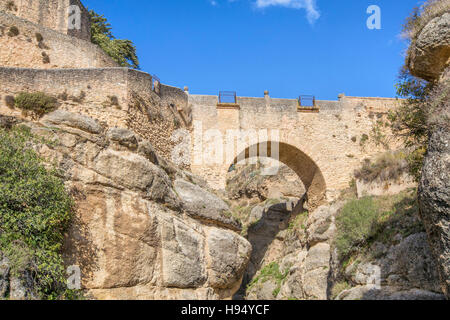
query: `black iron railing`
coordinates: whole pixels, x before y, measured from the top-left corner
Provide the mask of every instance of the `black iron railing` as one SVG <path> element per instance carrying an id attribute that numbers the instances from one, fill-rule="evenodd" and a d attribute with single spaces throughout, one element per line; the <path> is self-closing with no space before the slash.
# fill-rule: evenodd
<path id="1" fill-rule="evenodd" d="M 219 94 L 219 104 L 237 104 L 237 96 L 235 91 L 220 91 Z"/>
<path id="2" fill-rule="evenodd" d="M 316 105 L 316 103 L 315 96 L 311 95 L 301 95 L 298 100 L 300 108 L 301 107 L 315 107 Z"/>

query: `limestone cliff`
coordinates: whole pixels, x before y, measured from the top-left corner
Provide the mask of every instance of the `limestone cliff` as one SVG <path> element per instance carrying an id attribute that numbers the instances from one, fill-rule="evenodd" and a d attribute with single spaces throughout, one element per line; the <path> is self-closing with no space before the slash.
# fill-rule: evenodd
<path id="1" fill-rule="evenodd" d="M 100 299 L 222 299 L 231 297 L 238 288 L 251 253 L 251 245 L 237 233 L 241 227 L 228 213 L 228 206 L 205 187 L 204 182 L 189 173 L 178 169 L 158 156 L 150 143 L 127 129 L 102 127 L 98 122 L 86 116 L 59 110 L 44 117 L 38 122 L 23 122 L 34 134 L 45 137 L 55 143 L 36 146 L 37 151 L 48 161 L 62 169 L 63 177 L 76 202 L 76 220 L 67 237 L 64 252 L 66 264 L 80 266 L 82 275 L 82 285 L 89 297 Z"/>
<path id="2" fill-rule="evenodd" d="M 442 288 L 447 297 L 450 298 L 450 134 L 449 130 L 450 98 L 450 79 L 450 16 L 449 7 L 446 12 L 430 20 L 415 36 L 416 40 L 412 42 L 408 59 L 409 67 L 413 74 L 430 81 L 436 82 L 437 89 L 433 99 L 434 109 L 431 123 L 432 133 L 429 139 L 428 151 L 425 160 L 419 194 L 421 213 L 429 238 L 431 247 L 439 267 Z"/>

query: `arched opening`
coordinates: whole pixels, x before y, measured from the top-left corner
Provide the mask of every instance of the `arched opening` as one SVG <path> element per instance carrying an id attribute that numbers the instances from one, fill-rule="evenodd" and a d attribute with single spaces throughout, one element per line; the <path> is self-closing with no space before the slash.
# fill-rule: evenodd
<path id="1" fill-rule="evenodd" d="M 269 141 L 249 146 L 238 154 L 231 165 L 227 178 L 227 186 L 226 190 L 232 211 L 236 211 L 245 231 L 243 234 L 252 245 L 253 251 L 240 288 L 233 298 L 238 299 L 246 299 L 251 287 L 255 276 L 268 260 L 275 259 L 277 252 L 285 238 L 291 235 L 290 231 L 295 224 L 304 225 L 308 216 L 308 211 L 317 208 L 325 199 L 326 185 L 321 170 L 311 158 L 299 149 L 287 143 L 273 143 Z M 273 187 L 280 188 L 280 196 L 271 196 Z M 275 159 L 272 163 L 266 165 L 259 163 L 264 159 Z M 279 165 L 278 171 L 269 170 Z M 308 208 L 304 207 L 305 199 L 308 203 Z M 263 175 L 261 174 L 265 169 L 269 169 Z M 264 293 L 269 289 L 263 288 Z M 247 161 L 251 159 L 256 161 Z"/>
<path id="2" fill-rule="evenodd" d="M 237 164 L 238 162 L 251 157 L 266 157 L 273 158 L 286 165 L 296 173 L 303 183 L 306 190 L 308 205 L 310 209 L 320 205 L 325 201 L 326 185 L 325 180 L 320 169 L 314 161 L 310 157 L 300 150 L 292 145 L 280 142 L 278 144 L 278 152 L 276 152 L 275 147 L 272 153 L 272 143 L 271 141 L 253 145 L 248 147 L 240 153 L 238 155 L 234 160 L 233 164 Z"/>

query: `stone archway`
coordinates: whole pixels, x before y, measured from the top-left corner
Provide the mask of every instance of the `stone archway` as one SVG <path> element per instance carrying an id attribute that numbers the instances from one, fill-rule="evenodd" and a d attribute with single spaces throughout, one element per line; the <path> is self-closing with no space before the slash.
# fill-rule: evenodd
<path id="1" fill-rule="evenodd" d="M 240 161 L 255 156 L 273 158 L 285 164 L 295 172 L 304 184 L 306 190 L 308 203 L 309 207 L 312 208 L 319 206 L 325 201 L 326 189 L 326 182 L 320 169 L 313 159 L 293 145 L 281 142 L 278 143 L 278 154 L 277 156 L 276 151 L 272 152 L 272 141 L 251 145 L 237 155 L 233 163 L 236 164 Z"/>

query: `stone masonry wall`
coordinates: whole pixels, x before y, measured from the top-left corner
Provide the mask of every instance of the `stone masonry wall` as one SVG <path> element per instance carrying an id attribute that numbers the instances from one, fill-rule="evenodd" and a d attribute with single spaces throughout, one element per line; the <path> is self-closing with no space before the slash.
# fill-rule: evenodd
<path id="1" fill-rule="evenodd" d="M 107 127 L 118 127 L 131 129 L 144 138 L 149 140 L 163 158 L 169 159 L 175 143 L 171 141 L 172 132 L 184 125 L 182 118 L 178 110 L 186 110 L 187 104 L 187 97 L 181 89 L 160 85 L 160 94 L 156 93 L 152 88 L 152 77 L 147 73 L 125 68 L 79 69 L 55 69 L 47 70 L 39 69 L 5 68 L 0 67 L 0 114 L 23 117 L 20 110 L 8 107 L 5 100 L 7 96 L 14 96 L 21 92 L 43 92 L 58 98 L 59 109 L 86 115 L 95 119 Z"/>
<path id="2" fill-rule="evenodd" d="M 90 41 L 90 20 L 88 12 L 79 0 L 0 0 L 0 10 L 10 13 L 44 27 L 88 41 Z M 69 28 L 69 7 L 73 5 L 78 6 L 80 11 L 81 23 L 81 29 L 78 30 Z"/>
<path id="3" fill-rule="evenodd" d="M 110 58 L 106 53 L 97 46 L 88 41 L 83 40 L 45 27 L 20 18 L 12 14 L 2 11 L 0 7 L 0 66 L 49 69 L 56 68 L 89 68 L 118 67 L 117 63 Z M 18 35 L 10 31 L 17 27 Z"/>
<path id="4" fill-rule="evenodd" d="M 203 135 L 208 131 L 217 129 L 225 140 L 227 130 L 233 129 L 252 130 L 269 129 L 268 133 L 270 138 L 270 130 L 280 130 L 280 142 L 293 147 L 285 150 L 296 149 L 300 151 L 285 156 L 286 164 L 298 172 L 307 172 L 314 168 L 302 168 L 302 163 L 312 162 L 316 164 L 325 181 L 327 198 L 332 199 L 336 197 L 342 189 L 347 188 L 353 176 L 353 171 L 358 167 L 364 159 L 384 151 L 388 148 L 396 149 L 401 145 L 399 141 L 393 137 L 387 125 L 387 114 L 390 108 L 395 108 L 398 103 L 398 99 L 378 98 L 364 98 L 340 96 L 340 101 L 317 101 L 320 112 L 297 111 L 298 105 L 297 100 L 290 99 L 256 98 L 238 97 L 237 101 L 238 107 L 220 108 L 217 104 L 219 99 L 215 96 L 189 95 L 189 104 L 192 109 L 194 123 L 201 123 Z M 210 165 L 206 163 L 190 166 L 193 172 L 205 178 L 213 188 L 220 189 L 225 188 L 226 174 L 231 163 L 226 161 L 226 154 L 222 164 L 214 164 Z M 243 151 L 235 149 L 235 156 Z M 208 150 L 208 146 L 203 145 L 203 150 Z"/>

